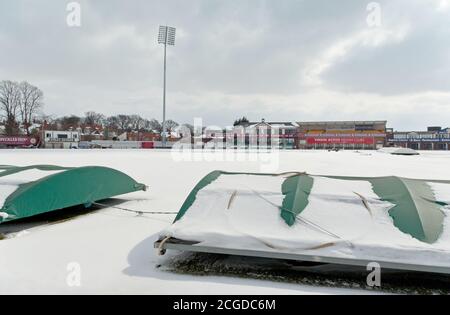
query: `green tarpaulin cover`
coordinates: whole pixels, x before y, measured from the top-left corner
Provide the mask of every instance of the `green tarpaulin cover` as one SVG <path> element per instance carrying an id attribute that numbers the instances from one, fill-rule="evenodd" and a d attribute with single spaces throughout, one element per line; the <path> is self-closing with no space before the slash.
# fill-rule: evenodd
<path id="1" fill-rule="evenodd" d="M 138 183 L 126 174 L 111 168 L 95 166 L 79 167 L 75 168 L 50 165 L 35 165 L 26 167 L 8 166 L 0 166 L 0 223 L 32 216 L 43 213 L 78 205 L 89 205 L 94 202 L 115 196 L 145 189 L 145 185 Z"/>

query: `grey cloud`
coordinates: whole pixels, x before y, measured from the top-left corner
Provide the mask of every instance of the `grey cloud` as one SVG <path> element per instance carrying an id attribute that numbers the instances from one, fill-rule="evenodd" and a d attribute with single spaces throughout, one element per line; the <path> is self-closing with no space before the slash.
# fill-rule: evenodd
<path id="1" fill-rule="evenodd" d="M 366 2 L 351 0 L 340 1 L 260 0 L 121 1 L 117 0 L 79 1 L 82 7 L 82 28 L 68 28 L 65 23 L 67 2 L 54 0 L 3 0 L 0 4 L 0 79 L 29 80 L 43 89 L 46 97 L 46 112 L 57 114 L 78 114 L 93 109 L 107 114 L 139 111 L 142 115 L 159 118 L 161 114 L 162 64 L 162 47 L 155 43 L 159 24 L 175 25 L 178 30 L 176 47 L 169 47 L 168 80 L 168 103 L 169 117 L 188 122 L 199 115 L 212 124 L 227 125 L 237 116 L 246 115 L 253 119 L 299 120 L 320 119 L 372 119 L 392 119 L 405 126 L 418 124 L 419 119 L 402 120 L 400 114 L 394 110 L 384 111 L 378 105 L 374 111 L 361 110 L 384 101 L 392 105 L 391 96 L 444 91 L 449 91 L 449 72 L 448 13 L 424 8 L 431 0 L 424 4 L 418 1 L 381 1 L 388 26 L 393 28 L 406 21 L 414 21 L 413 30 L 404 40 L 375 47 L 356 46 L 319 75 L 324 84 L 319 88 L 333 93 L 335 99 L 312 93 L 302 80 L 305 71 L 316 58 L 338 41 L 366 28 Z M 352 100 L 351 94 L 367 93 L 367 97 L 360 99 L 343 111 L 336 111 L 336 107 Z M 425 96 L 424 103 L 435 101 Z M 439 116 L 450 119 L 450 113 Z"/>
<path id="2" fill-rule="evenodd" d="M 408 4 L 400 5 L 386 5 L 382 12 L 388 29 L 398 23 L 408 23 L 411 28 L 405 38 L 397 42 L 393 42 L 377 47 L 367 47 L 361 46 L 357 47 L 342 60 L 327 71 L 323 76 L 326 83 L 330 88 L 351 92 L 367 92 L 392 95 L 433 91 L 445 91 L 450 92 L 450 10 L 446 12 L 440 12 L 436 10 L 436 6 L 431 6 L 429 1 L 412 1 Z"/>

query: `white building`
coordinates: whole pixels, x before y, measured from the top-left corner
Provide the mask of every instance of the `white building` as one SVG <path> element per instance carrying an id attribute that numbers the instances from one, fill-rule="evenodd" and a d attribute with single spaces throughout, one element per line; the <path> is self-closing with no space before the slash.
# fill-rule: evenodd
<path id="1" fill-rule="evenodd" d="M 43 144 L 45 148 L 53 148 L 64 149 L 77 148 L 80 141 L 80 131 L 57 131 L 47 130 L 43 132 L 43 140 L 44 138 Z"/>

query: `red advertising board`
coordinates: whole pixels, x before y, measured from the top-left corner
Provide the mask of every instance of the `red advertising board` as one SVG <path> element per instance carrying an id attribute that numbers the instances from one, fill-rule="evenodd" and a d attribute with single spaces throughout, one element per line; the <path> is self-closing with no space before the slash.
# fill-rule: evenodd
<path id="1" fill-rule="evenodd" d="M 23 136 L 0 136 L 0 145 L 17 146 L 26 146 L 35 145 L 38 143 L 37 142 L 36 138 L 29 137 Z"/>
<path id="2" fill-rule="evenodd" d="M 357 144 L 372 145 L 375 143 L 374 138 L 366 137 L 330 137 L 332 138 L 326 137 L 307 137 L 307 144 Z"/>
<path id="3" fill-rule="evenodd" d="M 154 142 L 152 141 L 142 141 L 141 144 L 141 148 L 144 149 L 153 149 L 154 147 Z"/>

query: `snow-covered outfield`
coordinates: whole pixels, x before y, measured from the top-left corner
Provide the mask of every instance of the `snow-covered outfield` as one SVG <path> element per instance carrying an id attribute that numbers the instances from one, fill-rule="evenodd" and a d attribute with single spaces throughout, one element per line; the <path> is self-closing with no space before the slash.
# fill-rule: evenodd
<path id="1" fill-rule="evenodd" d="M 360 291 L 315 287 L 227 277 L 197 277 L 160 271 L 156 266 L 164 259 L 156 256 L 153 245 L 160 231 L 168 227 L 173 219 L 174 215 L 158 216 L 140 216 L 113 209 L 106 209 L 65 222 L 31 229 L 20 233 L 14 237 L 0 241 L 0 294 L 11 293 L 133 293 L 156 294 L 271 294 L 332 293 L 365 293 Z M 77 166 L 96 165 L 112 167 L 127 173 L 135 179 L 150 186 L 148 191 L 129 194 L 121 198 L 128 200 L 120 206 L 145 211 L 177 211 L 192 188 L 205 174 L 215 169 L 243 172 L 269 171 L 273 172 L 304 171 L 312 174 L 354 176 L 378 176 L 393 175 L 415 178 L 450 180 L 450 152 L 424 152 L 419 156 L 395 156 L 379 152 L 361 152 L 287 151 L 272 159 L 268 171 L 267 154 L 263 154 L 254 161 L 245 153 L 232 153 L 228 161 L 218 161 L 223 155 L 197 153 L 190 159 L 172 155 L 169 151 L 121 150 L 1 150 L 0 155 L 0 164 L 7 165 L 55 164 L 63 166 Z M 71 276 L 80 266 L 81 286 L 71 286 Z"/>

